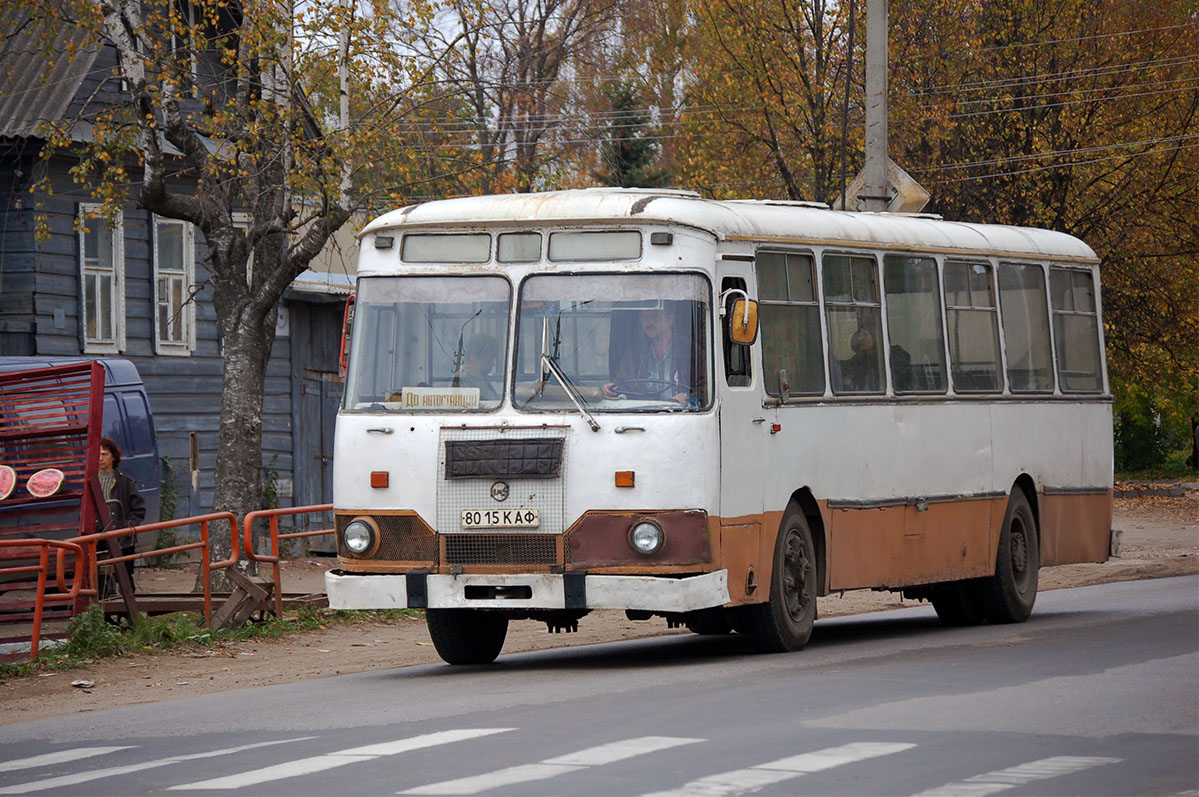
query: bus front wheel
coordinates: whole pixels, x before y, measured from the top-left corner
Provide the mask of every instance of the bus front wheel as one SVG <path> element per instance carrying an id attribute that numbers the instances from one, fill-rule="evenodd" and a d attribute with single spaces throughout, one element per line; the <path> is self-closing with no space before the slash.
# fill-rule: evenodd
<path id="1" fill-rule="evenodd" d="M 780 533 L 776 542 L 769 599 L 767 603 L 743 607 L 737 626 L 746 633 L 754 647 L 763 652 L 777 652 L 794 651 L 803 648 L 810 638 L 816 617 L 817 563 L 811 531 L 805 516 L 797 507 L 791 507 L 784 516 Z"/>
<path id="2" fill-rule="evenodd" d="M 507 632 L 508 620 L 504 615 L 494 612 L 466 609 L 427 609 L 426 621 L 433 644 L 440 657 L 449 664 L 458 665 L 485 664 L 493 662 L 502 648 Z"/>
<path id="3" fill-rule="evenodd" d="M 1039 556 L 1039 541 L 1035 516 L 1027 498 L 1021 489 L 1015 488 L 1010 498 L 1000 536 L 994 574 L 981 583 L 981 609 L 990 623 L 1008 623 L 1023 622 L 1031 614 L 1038 586 Z"/>

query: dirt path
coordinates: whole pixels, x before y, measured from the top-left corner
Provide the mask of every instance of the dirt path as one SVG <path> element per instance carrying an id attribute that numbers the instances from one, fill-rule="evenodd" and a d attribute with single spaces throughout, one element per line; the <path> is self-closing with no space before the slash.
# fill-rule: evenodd
<path id="1" fill-rule="evenodd" d="M 159 655 L 145 654 L 101 662 L 84 670 L 61 672 L 0 682 L 0 724 L 265 685 L 291 682 L 354 672 L 439 662 L 421 620 L 406 619 L 392 622 L 338 623 L 322 629 L 277 640 L 231 643 L 211 648 L 190 646 Z M 1199 492 L 1193 490 L 1184 496 L 1117 499 L 1113 526 L 1123 532 L 1122 555 L 1103 564 L 1058 566 L 1041 570 L 1040 585 L 1043 590 L 1147 578 L 1155 578 L 1199 573 Z M 581 620 L 577 634 L 548 634 L 542 624 L 520 621 L 511 625 L 503 652 L 508 653 L 673 634 L 686 634 L 686 630 L 667 630 L 662 620 L 631 622 L 619 611 L 597 611 Z M 917 605 L 894 594 L 866 591 L 820 599 L 819 613 L 824 618 Z M 282 581 L 287 592 L 320 592 L 329 559 L 289 561 Z M 145 591 L 170 591 L 181 577 L 190 585 L 191 575 L 162 571 L 139 572 L 139 586 Z M 70 683 L 78 678 L 95 681 L 91 689 L 71 688 Z"/>

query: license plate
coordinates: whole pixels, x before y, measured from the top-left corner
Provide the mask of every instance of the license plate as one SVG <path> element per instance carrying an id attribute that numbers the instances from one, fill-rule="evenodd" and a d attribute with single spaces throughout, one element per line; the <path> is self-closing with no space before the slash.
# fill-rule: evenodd
<path id="1" fill-rule="evenodd" d="M 540 524 L 539 511 L 535 509 L 525 508 L 515 509 L 469 509 L 461 511 L 461 527 L 468 529 L 495 528 L 537 528 Z"/>

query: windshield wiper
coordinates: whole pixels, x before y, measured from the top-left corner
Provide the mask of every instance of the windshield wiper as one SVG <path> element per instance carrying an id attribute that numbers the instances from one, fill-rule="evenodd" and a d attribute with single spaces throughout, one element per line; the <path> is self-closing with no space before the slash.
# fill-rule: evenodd
<path id="1" fill-rule="evenodd" d="M 549 373 L 554 376 L 586 421 L 593 432 L 600 430 L 600 426 L 586 407 L 586 402 L 559 366 L 557 360 L 561 338 L 561 315 L 552 310 L 542 318 L 542 334 L 540 358 L 542 373 L 537 395 L 542 395 Z M 551 316 L 555 316 L 552 336 L 551 333 Z"/>
<path id="2" fill-rule="evenodd" d="M 555 377 L 586 421 L 593 432 L 600 430 L 600 426 L 586 407 L 586 402 L 569 379 L 561 370 L 555 358 L 542 351 L 541 359 L 544 370 L 548 370 Z"/>

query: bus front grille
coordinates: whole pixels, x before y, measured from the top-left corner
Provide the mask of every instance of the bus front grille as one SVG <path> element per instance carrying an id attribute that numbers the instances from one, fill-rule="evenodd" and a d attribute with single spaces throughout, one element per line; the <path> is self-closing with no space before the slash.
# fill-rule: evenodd
<path id="1" fill-rule="evenodd" d="M 442 534 L 458 534 L 469 530 L 462 523 L 463 513 L 468 511 L 520 509 L 537 511 L 539 517 L 535 533 L 550 536 L 565 533 L 565 474 L 567 453 L 566 428 L 540 426 L 536 427 L 444 427 L 440 430 L 436 514 L 430 523 Z"/>
<path id="2" fill-rule="evenodd" d="M 443 536 L 446 564 L 477 565 L 552 565 L 560 563 L 561 554 L 558 549 L 562 538 L 556 535 L 536 534 L 455 534 Z"/>

